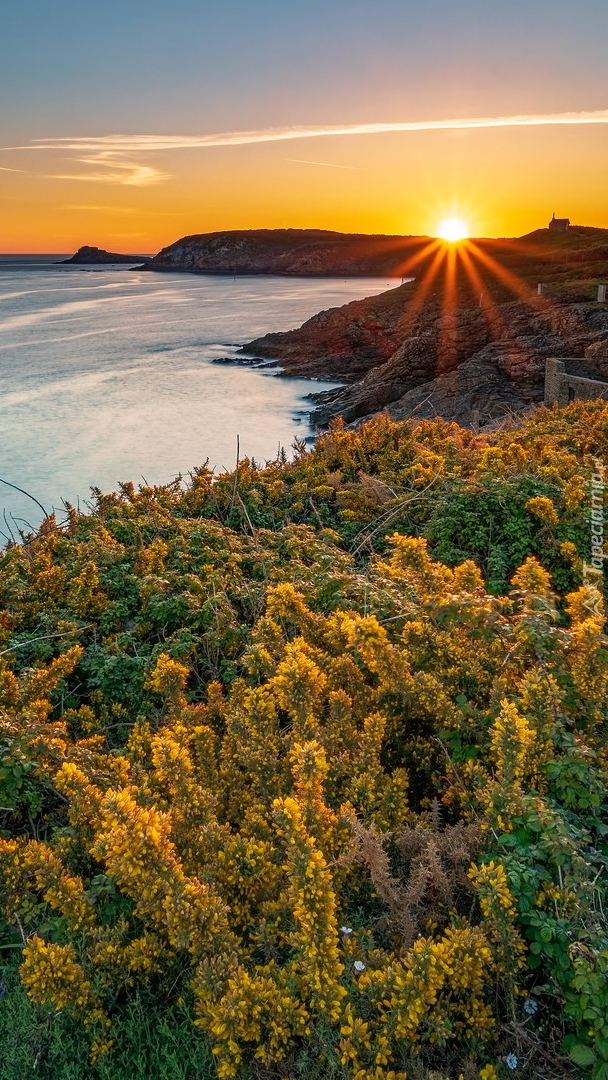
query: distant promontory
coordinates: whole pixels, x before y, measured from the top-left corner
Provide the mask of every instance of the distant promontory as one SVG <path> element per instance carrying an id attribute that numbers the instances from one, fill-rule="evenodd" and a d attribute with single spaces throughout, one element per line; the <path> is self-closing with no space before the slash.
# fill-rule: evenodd
<path id="1" fill-rule="evenodd" d="M 61 264 L 78 264 L 85 265 L 108 264 L 134 264 L 141 263 L 148 264 L 150 260 L 149 256 L 122 254 L 111 252 L 92 246 L 84 246 L 80 247 L 76 253 L 69 259 L 61 261 Z"/>
<path id="2" fill-rule="evenodd" d="M 149 261 L 150 270 L 230 275 L 253 274 L 348 277 L 363 276 L 400 276 L 402 266 L 416 250 L 428 244 L 428 237 L 417 237 L 344 233 L 315 229 L 262 229 L 223 231 L 186 236 L 164 248 Z"/>

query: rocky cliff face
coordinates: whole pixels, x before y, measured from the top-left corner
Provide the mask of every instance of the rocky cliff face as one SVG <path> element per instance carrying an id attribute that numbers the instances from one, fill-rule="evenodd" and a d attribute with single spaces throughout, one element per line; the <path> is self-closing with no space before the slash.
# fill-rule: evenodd
<path id="1" fill-rule="evenodd" d="M 608 250 L 601 252 L 602 230 L 589 230 L 557 249 L 542 236 L 511 243 L 476 243 L 474 273 L 469 259 L 447 258 L 431 280 L 426 265 L 416 280 L 388 292 L 318 314 L 297 330 L 264 336 L 243 347 L 247 352 L 279 362 L 286 374 L 325 378 L 347 383 L 342 388 L 313 396 L 316 406 L 311 418 L 322 427 L 337 415 L 352 423 L 384 409 L 396 418 L 439 415 L 469 424 L 477 411 L 483 423 L 543 399 L 545 360 L 549 357 L 582 357 L 587 349 L 584 374 L 601 375 L 608 362 L 599 344 L 608 336 L 608 305 L 595 301 L 597 277 L 608 274 Z M 537 295 L 538 280 L 546 285 L 545 295 Z"/>
<path id="2" fill-rule="evenodd" d="M 196 273 L 259 274 L 332 276 L 401 276 L 401 266 L 428 242 L 428 238 L 347 234 L 320 230 L 285 229 L 217 232 L 184 237 L 164 249 L 150 261 L 150 269 L 160 271 L 178 271 Z"/>
<path id="3" fill-rule="evenodd" d="M 408 332 L 408 303 L 412 293 L 411 284 L 406 284 L 387 292 L 324 311 L 312 317 L 298 329 L 282 333 L 271 333 L 244 346 L 243 351 L 252 352 L 265 358 L 278 360 L 287 373 L 311 377 L 328 378 L 348 382 L 356 381 L 370 370 L 391 357 Z"/>
<path id="4" fill-rule="evenodd" d="M 484 419 L 493 419 L 506 412 L 543 399 L 545 362 L 548 357 L 582 357 L 587 347 L 608 333 L 608 310 L 592 303 L 560 304 L 545 300 L 531 309 L 522 301 L 514 301 L 496 308 L 500 315 L 499 325 L 482 308 L 462 307 L 449 316 L 425 313 L 419 332 L 406 338 L 387 361 L 372 367 L 363 379 L 342 389 L 319 396 L 313 418 L 321 427 L 340 414 L 349 423 L 385 408 L 396 419 L 415 413 L 423 418 L 438 415 L 467 424 L 476 409 Z M 592 362 L 588 373 L 600 375 L 599 365 Z"/>

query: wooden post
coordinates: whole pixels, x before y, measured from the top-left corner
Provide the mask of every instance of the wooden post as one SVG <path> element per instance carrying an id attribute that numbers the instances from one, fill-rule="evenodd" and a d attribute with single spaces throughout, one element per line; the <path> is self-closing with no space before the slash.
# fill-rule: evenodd
<path id="1" fill-rule="evenodd" d="M 598 302 L 606 302 L 607 296 L 607 284 L 599 284 L 598 287 L 598 291 L 597 298 Z"/>

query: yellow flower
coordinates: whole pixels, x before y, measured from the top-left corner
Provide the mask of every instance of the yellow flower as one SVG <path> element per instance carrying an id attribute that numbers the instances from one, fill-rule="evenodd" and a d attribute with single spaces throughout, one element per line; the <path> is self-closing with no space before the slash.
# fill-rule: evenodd
<path id="1" fill-rule="evenodd" d="M 525 505 L 528 510 L 546 524 L 556 524 L 559 520 L 559 516 L 552 501 L 548 497 L 536 496 L 528 500 Z"/>

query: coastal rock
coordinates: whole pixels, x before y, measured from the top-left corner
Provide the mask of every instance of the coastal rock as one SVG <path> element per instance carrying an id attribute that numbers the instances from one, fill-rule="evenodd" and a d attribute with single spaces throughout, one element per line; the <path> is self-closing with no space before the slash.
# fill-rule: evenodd
<path id="1" fill-rule="evenodd" d="M 542 400 L 543 392 L 541 385 L 517 385 L 504 375 L 496 361 L 492 345 L 461 365 L 453 371 L 442 375 L 409 391 L 385 410 L 392 419 L 399 420 L 412 418 L 427 419 L 439 417 L 456 422 L 463 426 L 486 426 L 494 421 L 521 411 Z"/>
<path id="2" fill-rule="evenodd" d="M 76 254 L 69 259 L 61 261 L 61 264 L 76 264 L 89 265 L 123 263 L 135 264 L 136 263 L 147 263 L 150 261 L 148 256 L 135 255 L 127 255 L 110 252 L 91 246 L 80 246 Z"/>
<path id="3" fill-rule="evenodd" d="M 354 234 L 315 229 L 262 229 L 258 230 L 234 230 L 188 235 L 163 248 L 149 263 L 150 270 L 195 273 L 231 274 L 265 274 L 313 276 L 387 276 L 404 279 L 415 275 L 421 280 L 433 266 L 441 243 L 430 237 Z M 608 251 L 608 230 L 572 225 L 567 233 L 561 234 L 542 229 L 516 239 L 471 241 L 470 250 L 486 259 L 499 260 L 507 273 L 518 273 L 524 264 L 530 281 L 552 281 L 559 277 L 572 277 L 573 266 L 579 269 L 582 263 L 593 264 L 597 271 Z"/>
<path id="4" fill-rule="evenodd" d="M 308 320 L 298 329 L 281 333 L 272 333 L 248 343 L 241 351 L 279 360 L 286 373 L 314 377 L 329 377 L 333 380 L 349 382 L 359 379 L 375 366 L 390 358 L 408 331 L 407 306 L 411 293 L 411 286 L 406 284 L 387 292 L 320 312 Z"/>
<path id="5" fill-rule="evenodd" d="M 322 427 L 339 415 L 348 423 L 390 406 L 389 413 L 403 418 L 415 406 L 419 413 L 423 398 L 429 398 L 423 415 L 440 415 L 462 422 L 472 409 L 492 418 L 497 411 L 512 410 L 543 398 L 545 362 L 550 357 L 582 357 L 587 347 L 587 364 L 580 362 L 575 373 L 594 377 L 608 370 L 608 354 L 593 353 L 591 344 L 602 331 L 608 331 L 608 311 L 599 312 L 594 304 L 575 304 L 563 309 L 547 302 L 533 310 L 522 301 L 515 301 L 496 309 L 500 314 L 500 323 L 486 315 L 479 307 L 462 307 L 452 313 L 447 326 L 445 318 L 428 312 L 423 320 L 427 325 L 426 331 L 407 338 L 387 361 L 374 367 L 358 382 L 318 396 L 311 420 Z M 476 376 L 479 380 L 479 395 L 472 394 Z"/>
<path id="6" fill-rule="evenodd" d="M 603 378 L 608 379 L 608 331 L 606 331 L 606 335 L 601 338 L 587 347 L 585 351 L 585 358 L 590 361 L 597 374 Z"/>

